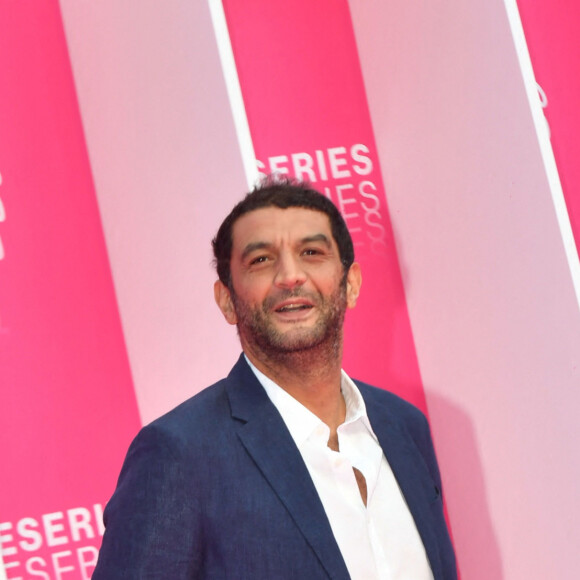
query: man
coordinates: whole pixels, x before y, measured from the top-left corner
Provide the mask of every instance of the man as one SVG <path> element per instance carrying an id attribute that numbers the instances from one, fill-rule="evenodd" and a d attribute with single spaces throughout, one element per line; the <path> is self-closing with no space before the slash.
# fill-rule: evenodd
<path id="1" fill-rule="evenodd" d="M 105 511 L 106 533 L 93 579 L 146 578 L 269 579 L 361 579 L 451 580 L 456 578 L 455 561 L 443 514 L 440 479 L 427 422 L 417 409 L 392 394 L 351 379 L 341 370 L 344 310 L 355 306 L 361 285 L 360 267 L 354 260 L 353 243 L 340 213 L 328 199 L 301 182 L 268 180 L 237 205 L 221 225 L 213 245 L 219 280 L 214 284 L 215 299 L 227 322 L 237 326 L 243 353 L 227 378 L 208 388 L 143 429 L 131 445 L 116 490 Z"/>

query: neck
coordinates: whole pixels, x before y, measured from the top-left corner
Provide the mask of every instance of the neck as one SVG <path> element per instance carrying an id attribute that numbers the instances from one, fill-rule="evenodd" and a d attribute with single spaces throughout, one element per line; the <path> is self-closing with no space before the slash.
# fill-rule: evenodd
<path id="1" fill-rule="evenodd" d="M 346 407 L 341 392 L 341 374 L 342 344 L 334 345 L 330 348 L 319 348 L 324 346 L 291 352 L 278 353 L 274 356 L 258 351 L 247 343 L 244 347 L 244 352 L 255 367 L 272 380 L 317 416 L 335 432 L 337 427 L 344 422 Z"/>

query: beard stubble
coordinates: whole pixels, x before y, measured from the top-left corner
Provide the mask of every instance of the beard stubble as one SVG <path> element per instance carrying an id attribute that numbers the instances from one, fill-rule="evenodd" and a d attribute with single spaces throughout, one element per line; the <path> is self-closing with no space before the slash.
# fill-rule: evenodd
<path id="1" fill-rule="evenodd" d="M 340 355 L 342 346 L 342 330 L 346 308 L 346 276 L 334 292 L 328 296 L 306 292 L 300 289 L 281 291 L 275 295 L 265 299 L 261 306 L 253 307 L 242 301 L 231 288 L 231 293 L 238 322 L 238 330 L 242 343 L 246 342 L 251 349 L 260 351 L 271 360 L 280 360 L 316 352 L 323 356 Z M 282 301 L 299 297 L 308 298 L 319 312 L 319 318 L 314 326 L 307 328 L 300 328 L 299 323 L 285 331 L 279 330 L 272 321 L 273 306 Z"/>

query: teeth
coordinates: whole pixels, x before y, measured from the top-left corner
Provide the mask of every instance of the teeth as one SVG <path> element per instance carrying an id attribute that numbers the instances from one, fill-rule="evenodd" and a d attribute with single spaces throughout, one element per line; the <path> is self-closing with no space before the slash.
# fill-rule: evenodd
<path id="1" fill-rule="evenodd" d="M 310 308 L 310 306 L 308 305 L 303 304 L 299 305 L 289 305 L 282 307 L 277 311 L 279 312 L 286 312 L 304 309 Z"/>

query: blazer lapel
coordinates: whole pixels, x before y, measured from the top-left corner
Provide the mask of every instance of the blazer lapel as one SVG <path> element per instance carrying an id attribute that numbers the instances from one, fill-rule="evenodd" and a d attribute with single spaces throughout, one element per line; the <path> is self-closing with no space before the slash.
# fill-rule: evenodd
<path id="1" fill-rule="evenodd" d="M 397 481 L 412 515 L 425 548 L 428 559 L 435 579 L 442 578 L 441 563 L 436 533 L 433 527 L 433 519 L 431 502 L 436 501 L 439 493 L 434 484 L 424 464 L 421 454 L 410 437 L 402 426 L 389 416 L 388 410 L 373 403 L 365 400 L 368 416 L 374 431 Z"/>
<path id="2" fill-rule="evenodd" d="M 226 388 L 232 411 L 232 416 L 238 423 L 237 433 L 243 445 L 286 508 L 299 529 L 331 578 L 348 580 L 349 575 L 318 494 L 300 454 L 284 422 L 242 355 L 228 377 Z"/>

